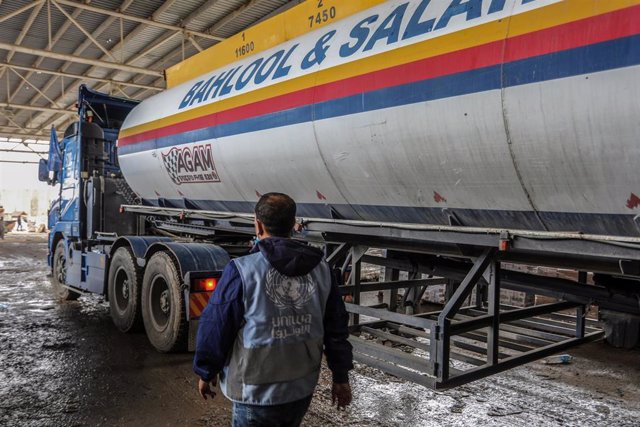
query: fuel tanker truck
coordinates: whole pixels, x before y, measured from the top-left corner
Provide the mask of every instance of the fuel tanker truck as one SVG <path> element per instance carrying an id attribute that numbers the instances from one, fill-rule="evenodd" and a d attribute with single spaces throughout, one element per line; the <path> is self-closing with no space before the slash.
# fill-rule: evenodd
<path id="1" fill-rule="evenodd" d="M 166 90 L 139 103 L 80 88 L 77 122 L 67 128 L 60 143 L 53 132 L 49 159 L 41 164 L 40 178 L 61 189 L 50 210 L 49 259 L 54 287 L 63 300 L 88 292 L 105 295 L 116 327 L 126 333 L 143 328 L 152 345 L 163 353 L 192 347 L 197 321 L 227 262 L 251 248 L 253 205 L 263 193 L 284 191 L 297 201 L 299 220 L 293 237 L 325 248 L 327 260 L 341 272 L 356 359 L 400 377 L 438 388 L 455 386 L 605 336 L 617 346 L 636 346 L 639 337 L 640 291 L 640 10 L 640 0 L 307 0 L 166 70 Z M 445 287 L 446 298 L 440 311 L 409 315 L 397 305 L 415 305 L 430 287 Z M 512 291 L 547 296 L 546 303 L 521 307 L 501 304 L 501 295 Z M 379 344 L 375 337 L 425 351 L 414 354 Z M 364 277 L 362 264 L 379 267 L 379 278 Z M 380 292 L 383 303 L 373 306 L 365 304 L 370 294 Z"/>

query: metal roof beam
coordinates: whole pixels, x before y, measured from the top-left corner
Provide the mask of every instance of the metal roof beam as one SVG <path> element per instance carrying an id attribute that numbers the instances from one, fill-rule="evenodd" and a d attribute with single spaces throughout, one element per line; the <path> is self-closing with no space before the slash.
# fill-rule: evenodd
<path id="1" fill-rule="evenodd" d="M 36 136 L 26 135 L 24 140 L 22 142 L 10 141 L 1 141 L 0 139 L 0 144 L 15 144 L 32 145 L 40 147 L 49 146 L 49 142 L 23 142 L 26 140 L 33 139 L 43 141 L 45 141 L 44 137 L 40 136 Z M 6 136 L 10 134 L 0 131 L 0 138 L 10 138 L 15 139 L 15 136 Z M 19 138 L 23 138 L 23 135 L 20 135 Z"/>
<path id="2" fill-rule="evenodd" d="M 13 49 L 18 52 L 37 56 L 73 62 L 85 64 L 104 68 L 122 71 L 137 74 L 144 74 L 156 77 L 163 77 L 163 72 L 151 70 L 146 68 L 137 67 L 124 64 L 119 64 L 106 61 L 86 58 L 43 50 L 18 46 L 0 42 L 0 49 L 11 51 Z"/>
<path id="3" fill-rule="evenodd" d="M 137 54 L 128 60 L 129 63 L 133 63 L 137 61 L 150 54 L 154 50 L 160 47 L 167 42 L 174 38 L 179 33 L 171 33 L 165 35 L 161 38 L 153 45 L 149 47 L 143 51 Z M 197 15 L 191 14 L 186 18 L 181 21 L 182 25 L 188 25 L 191 21 L 197 17 Z M 158 61 L 154 64 L 159 64 L 163 61 Z M 182 48 L 181 46 L 178 50 L 181 52 Z M 161 9 L 158 9 L 157 13 L 161 11 Z M 133 76 L 132 81 L 134 77 Z"/>
<path id="4" fill-rule="evenodd" d="M 159 91 L 165 90 L 161 87 L 147 85 L 121 81 L 89 76 L 90 75 L 82 75 L 44 69 L 10 64 L 0 62 L 0 66 L 3 66 L 12 69 L 27 71 L 38 74 L 42 73 L 62 77 L 77 79 L 91 80 L 107 84 L 118 85 L 143 89 Z"/>
<path id="5" fill-rule="evenodd" d="M 223 27 L 235 19 L 239 16 L 244 12 L 254 7 L 264 0 L 250 0 L 249 2 L 239 7 L 219 20 L 207 29 L 206 31 L 211 33 L 215 32 Z M 172 61 L 174 57 L 179 56 L 182 52 L 182 48 L 178 48 L 172 52 L 170 52 L 161 60 L 151 65 L 155 66 Z M 143 90 L 133 95 L 137 98 L 147 90 Z"/>
<path id="6" fill-rule="evenodd" d="M 71 25 L 71 22 L 67 20 L 57 29 L 55 35 L 51 36 L 50 8 L 48 4 L 47 14 L 48 20 L 48 44 L 45 50 L 52 50 L 53 48 L 67 31 Z M 58 77 L 51 77 L 41 89 L 44 92 L 48 91 Z M 39 57 L 33 62 L 33 66 L 37 71 L 37 67 L 40 67 L 45 58 Z M 79 17 L 83 10 L 77 9 L 72 14 L 75 20 Z M 32 104 L 39 98 L 39 94 L 37 93 L 26 103 Z M 27 70 L 28 72 L 25 78 L 29 79 L 35 71 Z M 14 93 L 9 102 L 13 101 Z M 5 69 L 1 72 L 3 73 Z"/>
<path id="7" fill-rule="evenodd" d="M 0 130 L 0 145 L 5 144 L 5 145 L 10 144 L 33 145 L 38 146 L 49 146 L 50 135 L 40 135 L 36 134 L 32 135 L 26 134 L 16 134 L 2 130 Z M 2 138 L 10 139 L 14 139 L 14 141 L 3 141 Z M 44 141 L 42 142 L 27 142 L 28 140 L 39 141 Z M 15 141 L 15 139 L 20 139 L 20 141 Z"/>
<path id="8" fill-rule="evenodd" d="M 148 55 L 155 50 L 162 46 L 179 34 L 175 33 L 164 33 L 166 34 L 159 38 L 155 44 L 149 47 L 128 60 L 129 63 L 133 63 L 142 58 Z"/>
<path id="9" fill-rule="evenodd" d="M 128 40 L 134 39 L 147 28 L 144 24 L 138 25 L 131 31 L 111 49 L 112 53 L 119 49 L 121 52 Z M 151 14 L 151 19 L 155 19 L 160 16 L 172 6 L 177 0 L 164 0 L 166 1 Z M 87 47 L 89 42 L 85 42 L 77 48 L 74 54 L 78 54 Z M 123 10 L 130 6 L 132 0 L 126 0 L 121 6 L 121 10 Z M 148 49 L 144 52 L 150 52 L 155 46 L 159 46 L 167 40 L 166 39 L 157 43 L 151 48 Z M 81 81 L 76 81 L 66 88 L 68 89 L 75 88 Z M 28 121 L 26 125 L 31 125 L 40 116 L 38 115 L 35 117 Z M 117 19 L 114 17 L 110 17 L 106 19 L 105 23 Z M 94 71 L 94 66 L 84 73 L 89 74 Z M 55 100 L 60 101 L 64 98 L 64 94 L 63 94 Z M 135 61 L 130 58 L 127 59 L 127 63 L 131 63 Z M 115 77 L 115 72 L 111 72 L 111 78 Z M 99 90 L 105 86 L 104 84 L 95 90 Z M 103 28 L 102 24 L 96 31 L 101 28 Z M 56 121 L 60 119 L 60 117 L 53 120 Z M 137 55 L 135 60 L 140 59 Z M 162 81 L 164 81 L 164 75 L 163 73 Z M 66 123 L 70 120 L 68 120 L 62 123 Z M 172 34 L 176 35 L 179 33 L 174 33 Z"/>
<path id="10" fill-rule="evenodd" d="M 117 62 L 116 58 L 93 37 L 93 35 L 82 26 L 61 6 L 60 6 L 56 0 L 48 0 L 55 5 L 58 10 L 82 32 L 89 40 L 114 62 Z"/>
<path id="11" fill-rule="evenodd" d="M 11 153 L 30 154 L 34 154 L 43 155 L 48 154 L 48 152 L 42 151 L 19 150 L 13 149 L 0 149 L 0 152 L 7 153 Z"/>
<path id="12" fill-rule="evenodd" d="M 16 104 L 11 104 L 0 102 L 0 108 L 4 109 L 5 111 L 9 110 L 9 111 L 17 109 L 52 113 L 61 114 L 76 114 L 76 111 L 58 108 L 44 107 L 30 105 Z"/>
<path id="13" fill-rule="evenodd" d="M 149 19 L 141 18 L 114 11 L 67 0 L 56 0 L 58 3 L 103 14 L 141 23 L 146 25 L 184 33 L 188 35 L 197 36 L 212 40 L 222 41 L 224 38 L 211 35 L 212 34 L 189 30 L 183 27 L 163 23 Z"/>
<path id="14" fill-rule="evenodd" d="M 114 17 L 107 17 L 92 33 L 92 37 L 98 37 L 105 31 L 113 25 L 118 19 Z M 91 40 L 86 39 L 74 50 L 73 55 L 81 55 L 91 44 Z M 132 4 L 133 0 L 126 0 L 120 5 L 119 9 L 122 13 L 124 11 Z M 120 42 L 113 46 L 110 51 L 113 55 L 120 45 Z M 69 63 L 65 63 L 61 68 L 61 71 L 65 71 L 69 65 Z M 76 9 L 74 13 L 82 11 L 82 9 Z M 122 53 L 122 47 L 119 47 L 120 53 Z"/>
<path id="15" fill-rule="evenodd" d="M 98 37 L 115 22 L 117 18 L 109 17 L 102 22 L 92 33 L 93 37 Z M 52 41 L 52 46 L 55 45 L 72 24 L 67 19 L 57 32 Z M 86 39 L 73 51 L 72 55 L 81 56 L 85 49 L 92 45 L 90 40 Z M 44 92 L 48 91 L 53 85 L 58 77 L 63 77 L 65 76 L 51 77 L 45 84 L 41 90 Z M 132 4 L 134 0 L 124 0 L 119 7 L 120 11 L 124 11 Z M 60 72 L 66 72 L 70 62 L 66 62 L 57 70 Z M 71 15 L 76 19 L 80 16 L 82 9 L 75 9 Z M 32 104 L 39 98 L 39 94 L 35 94 L 27 103 Z M 120 52 L 122 52 L 121 42 L 111 49 L 114 53 L 120 45 Z M 65 95 L 64 91 L 55 101 L 61 102 Z M 84 74 L 90 74 L 96 67 L 92 67 Z M 40 65 L 43 58 L 36 60 L 36 66 Z M 85 77 L 77 77 L 84 81 Z M 30 125 L 33 119 L 26 124 Z M 58 119 L 53 120 L 57 121 Z"/>
<path id="16" fill-rule="evenodd" d="M 29 144 L 22 142 L 12 142 L 16 145 L 10 149 L 0 149 L 0 152 L 10 152 L 21 153 L 19 152 L 26 153 L 35 154 L 41 157 L 42 159 L 44 154 L 47 154 L 47 152 L 39 151 L 33 149 Z M 18 147 L 23 148 L 27 148 L 27 151 L 17 150 Z"/>
<path id="17" fill-rule="evenodd" d="M 31 132 L 35 133 L 49 131 L 49 129 L 36 127 L 28 128 L 21 127 L 17 127 L 6 125 L 0 125 L 0 131 L 4 130 L 15 131 L 20 131 Z"/>
<path id="18" fill-rule="evenodd" d="M 307 0 L 291 0 L 286 3 L 260 19 L 251 25 L 255 25 L 267 20 L 284 12 L 292 8 L 297 6 Z"/>
<path id="19" fill-rule="evenodd" d="M 0 18 L 0 23 L 1 23 L 14 17 L 34 7 L 39 6 L 41 7 L 44 2 L 44 0 L 39 0 L 29 4 L 28 4 L 20 8 L 13 12 L 8 14 L 1 17 Z"/>
<path id="20" fill-rule="evenodd" d="M 4 117 L 7 121 L 11 123 L 19 129 L 21 129 L 26 132 L 25 128 L 15 121 L 12 116 L 11 111 L 6 111 L 8 112 L 2 111 L 0 111 L 0 116 Z"/>
<path id="21" fill-rule="evenodd" d="M 221 19 L 206 30 L 207 32 L 211 33 L 215 32 L 226 25 L 230 22 L 236 18 L 243 12 L 250 9 L 258 4 L 264 0 L 251 0 L 245 3 L 241 6 L 236 9 L 232 12 L 226 15 Z"/>
<path id="22" fill-rule="evenodd" d="M 36 5 L 36 6 L 31 12 L 28 18 L 20 32 L 14 43 L 16 45 L 21 45 L 25 37 L 30 30 L 35 20 L 38 15 L 44 4 L 45 3 L 41 3 Z M 12 50 L 7 54 L 6 61 L 10 63 L 12 59 L 15 52 L 16 51 Z"/>
<path id="23" fill-rule="evenodd" d="M 25 77 L 13 68 L 9 67 L 10 70 L 29 86 L 34 88 L 38 93 L 56 107 L 60 108 L 61 106 L 50 98 L 34 85 L 29 82 L 26 77 Z"/>
<path id="24" fill-rule="evenodd" d="M 5 160 L 1 160 L 0 158 L 0 163 L 4 163 L 19 164 L 37 164 L 40 162 L 32 161 L 21 161 Z"/>
<path id="25" fill-rule="evenodd" d="M 188 25 L 192 21 L 197 18 L 221 0 L 208 0 L 193 11 L 187 16 L 181 20 L 181 24 L 184 26 Z"/>
<path id="26" fill-rule="evenodd" d="M 206 30 L 208 33 L 212 33 L 223 27 L 236 18 L 243 12 L 254 7 L 263 0 L 250 0 L 249 2 L 241 6 L 215 23 Z M 151 65 L 154 66 L 165 63 L 172 60 L 176 56 L 182 54 L 182 46 L 172 52 L 167 53 L 164 58 Z M 187 18 L 194 19 L 198 16 L 192 13 L 182 22 L 185 26 L 188 22 Z M 135 98 L 138 98 L 148 90 L 143 89 L 132 96 Z M 213 2 L 207 2 L 203 7 L 207 4 L 210 8 L 213 4 Z M 135 78 L 134 76 L 131 80 Z"/>
<path id="27" fill-rule="evenodd" d="M 202 52 L 203 50 L 203 49 L 200 45 L 193 37 L 194 36 L 188 36 L 188 39 L 191 43 L 198 51 L 198 52 Z"/>
<path id="28" fill-rule="evenodd" d="M 6 142 L 0 141 L 0 144 L 19 144 L 34 145 L 38 148 L 42 148 L 50 146 L 49 145 L 49 143 L 31 142 L 28 143 L 24 142 Z M 5 138 L 5 136 L 0 136 L 0 138 Z M 29 139 L 33 139 L 31 138 L 26 138 Z M 2 149 L 5 150 L 5 148 Z"/>
<path id="29" fill-rule="evenodd" d="M 44 5 L 44 2 L 35 2 L 29 7 L 36 7 L 31 12 L 25 24 L 21 30 L 19 34 L 14 43 L 16 45 L 20 45 L 33 24 L 35 19 Z M 12 59 L 15 52 L 15 50 L 10 50 L 6 56 L 6 62 L 11 62 Z M 18 92 L 18 90 L 14 90 L 13 94 L 7 94 L 10 103 Z M 7 70 L 3 68 L 0 72 L 0 78 L 3 76 L 6 71 Z"/>
<path id="30" fill-rule="evenodd" d="M 165 37 L 149 48 L 127 60 L 128 65 L 142 58 L 158 47 L 172 38 L 179 33 L 174 33 Z M 170 7 L 171 7 L 176 0 L 166 0 L 151 16 L 152 20 L 156 19 Z M 145 27 L 141 25 L 133 29 L 125 38 L 124 43 L 130 38 L 135 37 Z M 198 16 L 192 13 L 186 18 L 181 21 L 181 25 L 185 26 L 193 19 Z M 93 89 L 100 90 L 110 82 L 104 81 L 100 81 L 101 85 L 97 86 Z M 155 85 L 148 88 L 141 88 L 141 93 L 145 93 L 150 90 L 156 90 Z M 61 4 L 69 4 L 79 6 L 74 2 L 70 2 L 66 0 L 56 0 Z M 191 34 L 198 35 L 193 32 L 185 31 L 180 30 L 183 34 L 187 35 Z M 139 85 L 134 83 L 135 76 L 128 80 L 128 83 Z M 111 15 L 125 19 L 127 18 L 116 13 Z M 69 122 L 73 119 L 70 118 L 62 122 L 64 128 L 64 124 Z M 123 41 L 121 40 L 119 44 L 115 46 L 111 51 L 113 52 Z M 155 81 L 161 84 L 165 80 L 163 78 Z M 253 7 L 257 2 L 253 1 L 248 6 Z M 69 87 L 69 90 L 77 85 L 77 82 Z M 209 7 L 213 6 L 213 2 L 207 2 Z M 112 79 L 116 72 L 112 72 L 110 76 Z M 56 117 L 55 122 L 63 118 L 61 117 Z M 165 61 L 158 61 L 154 64 L 159 64 Z M 27 123 L 29 124 L 33 123 L 34 118 Z M 103 10 L 95 11 L 101 13 Z M 55 99 L 58 101 L 62 97 Z M 83 8 L 88 10 L 87 6 Z M 223 38 L 215 38 L 221 40 Z M 246 8 L 241 9 L 246 11 Z M 91 72 L 91 69 L 86 72 Z M 132 96 L 127 94 L 128 97 Z"/>

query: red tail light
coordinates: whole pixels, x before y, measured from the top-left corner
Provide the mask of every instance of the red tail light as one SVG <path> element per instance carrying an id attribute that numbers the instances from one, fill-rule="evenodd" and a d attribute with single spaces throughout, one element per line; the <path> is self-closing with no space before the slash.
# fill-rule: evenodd
<path id="1" fill-rule="evenodd" d="M 216 287 L 218 282 L 218 278 L 201 278 L 193 280 L 193 285 L 192 290 L 198 292 L 212 292 Z"/>

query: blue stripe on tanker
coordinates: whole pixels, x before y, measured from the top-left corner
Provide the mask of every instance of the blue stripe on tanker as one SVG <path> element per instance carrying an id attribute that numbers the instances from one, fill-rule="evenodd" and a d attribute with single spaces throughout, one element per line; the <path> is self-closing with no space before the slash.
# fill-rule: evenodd
<path id="1" fill-rule="evenodd" d="M 118 152 L 123 155 L 160 148 L 164 148 L 193 142 L 224 137 L 336 117 L 475 93 L 509 87 L 610 70 L 640 64 L 640 35 L 628 37 L 508 63 L 369 92 L 265 115 L 235 122 L 187 132 L 120 147 Z"/>

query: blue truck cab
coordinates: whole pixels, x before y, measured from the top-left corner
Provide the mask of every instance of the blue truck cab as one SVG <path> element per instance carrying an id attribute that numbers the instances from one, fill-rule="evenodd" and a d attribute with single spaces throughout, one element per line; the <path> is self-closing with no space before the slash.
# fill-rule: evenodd
<path id="1" fill-rule="evenodd" d="M 125 117 L 139 102 L 93 91 L 83 85 L 79 89 L 76 121 L 67 127 L 61 141 L 52 127 L 48 159 L 40 162 L 38 179 L 58 188 L 58 194 L 49 209 L 49 244 L 48 263 L 52 270 L 52 286 L 59 300 L 74 300 L 84 293 L 103 294 L 109 302 L 111 315 L 115 325 L 123 332 L 145 329 L 152 344 L 161 352 L 174 351 L 192 347 L 199 316 L 223 268 L 229 261 L 229 255 L 221 247 L 205 242 L 196 242 L 188 235 L 159 234 L 147 215 L 123 211 L 122 205 L 139 205 L 139 211 L 145 212 L 144 202 L 135 195 L 122 175 L 118 164 L 117 149 L 118 134 Z M 154 207 L 148 206 L 149 213 Z"/>
<path id="2" fill-rule="evenodd" d="M 91 236 L 92 206 L 87 204 L 93 195 L 88 192 L 90 185 L 101 179 L 121 177 L 117 160 L 116 143 L 120 126 L 131 109 L 137 105 L 137 101 L 115 97 L 93 91 L 82 85 L 79 90 L 77 107 L 79 120 L 73 123 L 65 130 L 63 139 L 59 142 L 53 127 L 48 159 L 40 161 L 40 180 L 59 186 L 58 198 L 53 201 L 49 210 L 48 227 L 51 232 L 49 238 L 49 265 L 53 267 L 53 257 L 56 247 L 63 237 L 67 246 Z"/>

